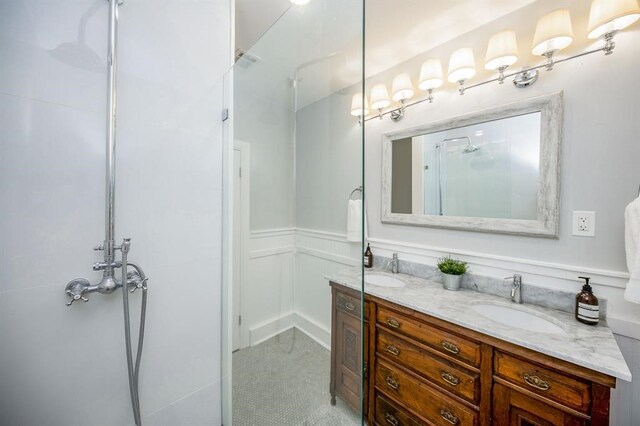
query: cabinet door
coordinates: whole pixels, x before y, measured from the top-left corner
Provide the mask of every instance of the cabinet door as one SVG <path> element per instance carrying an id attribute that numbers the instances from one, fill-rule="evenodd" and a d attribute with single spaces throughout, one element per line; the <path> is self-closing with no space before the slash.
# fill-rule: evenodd
<path id="1" fill-rule="evenodd" d="M 587 420 L 581 419 L 570 415 L 535 399 L 518 392 L 500 384 L 494 383 L 493 392 L 493 424 L 497 426 L 580 426 L 590 424 Z"/>
<path id="2" fill-rule="evenodd" d="M 337 334 L 336 339 L 336 393 L 341 397 L 359 412 L 361 408 L 360 401 L 361 375 L 362 364 L 361 351 L 362 345 L 361 338 L 362 334 L 361 329 L 361 323 L 358 319 L 353 317 L 338 310 L 336 313 L 336 330 Z"/>

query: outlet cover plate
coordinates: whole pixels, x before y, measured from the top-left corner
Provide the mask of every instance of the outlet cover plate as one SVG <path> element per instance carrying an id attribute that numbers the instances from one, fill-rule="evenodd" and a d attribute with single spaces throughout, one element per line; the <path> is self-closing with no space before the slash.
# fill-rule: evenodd
<path id="1" fill-rule="evenodd" d="M 596 215 L 596 211 L 573 211 L 572 235 L 577 236 L 591 237 L 595 237 Z"/>

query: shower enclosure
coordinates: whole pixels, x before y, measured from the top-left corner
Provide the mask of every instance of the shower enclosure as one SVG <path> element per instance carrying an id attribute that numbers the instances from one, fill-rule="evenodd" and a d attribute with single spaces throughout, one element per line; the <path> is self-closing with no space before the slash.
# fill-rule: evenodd
<path id="1" fill-rule="evenodd" d="M 364 2 L 360 0 L 314 0 L 304 5 L 293 5 L 250 49 L 235 52 L 238 58 L 231 74 L 233 107 L 228 114 L 233 124 L 229 144 L 228 196 L 230 260 L 225 325 L 228 335 L 223 353 L 229 357 L 226 367 L 231 380 L 223 389 L 224 425 L 337 425 L 362 424 L 362 404 L 350 404 L 338 397 L 333 406 L 330 389 L 332 306 L 328 275 L 347 269 L 362 271 L 363 242 L 347 240 L 347 207 L 354 189 L 363 186 L 363 128 L 349 112 L 353 96 L 363 93 L 363 32 Z M 356 359 L 360 373 L 356 386 L 362 397 L 362 361 L 360 348 L 349 355 Z M 362 330 L 362 312 L 357 312 L 360 324 Z"/>
<path id="2" fill-rule="evenodd" d="M 0 2 L 0 199 L 0 341 L 0 424 L 19 426 L 42 425 L 221 425 L 220 392 L 221 239 L 223 123 L 218 117 L 223 105 L 223 76 L 231 64 L 231 2 L 212 0 L 173 3 L 144 0 L 78 0 L 70 1 L 14 0 Z M 128 263 L 115 248 L 129 249 L 120 237 L 131 237 L 130 258 L 140 262 L 150 279 L 143 352 L 139 368 L 135 362 L 143 292 L 125 292 L 115 286 L 129 280 L 118 265 Z M 123 325 L 123 295 L 129 296 L 133 355 L 128 366 Z M 63 287 L 74 277 L 86 277 L 81 286 L 68 289 L 78 298 L 70 307 Z M 78 293 L 86 283 L 101 283 L 110 295 Z M 139 379 L 139 400 L 132 401 L 128 372 Z M 113 31 L 117 12 L 117 52 L 109 52 L 110 24 Z M 107 128 L 117 141 L 117 151 L 105 150 Z M 107 107 L 112 79 L 117 79 L 117 95 Z M 91 272 L 91 264 L 106 263 L 103 270 Z M 90 249 L 106 239 L 103 252 Z M 105 163 L 111 171 L 105 189 Z M 131 410 L 139 404 L 140 416 Z"/>

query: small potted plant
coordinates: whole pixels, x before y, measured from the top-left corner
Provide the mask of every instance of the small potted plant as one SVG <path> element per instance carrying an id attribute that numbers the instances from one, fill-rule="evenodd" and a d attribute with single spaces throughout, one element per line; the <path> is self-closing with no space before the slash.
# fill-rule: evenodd
<path id="1" fill-rule="evenodd" d="M 467 271 L 467 263 L 459 260 L 453 259 L 449 256 L 439 259 L 437 266 L 443 275 L 444 279 L 444 288 L 448 290 L 459 290 L 462 277 Z"/>

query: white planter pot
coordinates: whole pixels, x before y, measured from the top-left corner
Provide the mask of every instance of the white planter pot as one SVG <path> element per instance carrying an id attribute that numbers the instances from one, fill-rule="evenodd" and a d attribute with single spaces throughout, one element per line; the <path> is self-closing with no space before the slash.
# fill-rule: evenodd
<path id="1" fill-rule="evenodd" d="M 450 290 L 456 291 L 460 289 L 461 283 L 462 275 L 452 275 L 443 273 L 443 279 L 444 277 L 443 284 L 445 289 Z"/>

